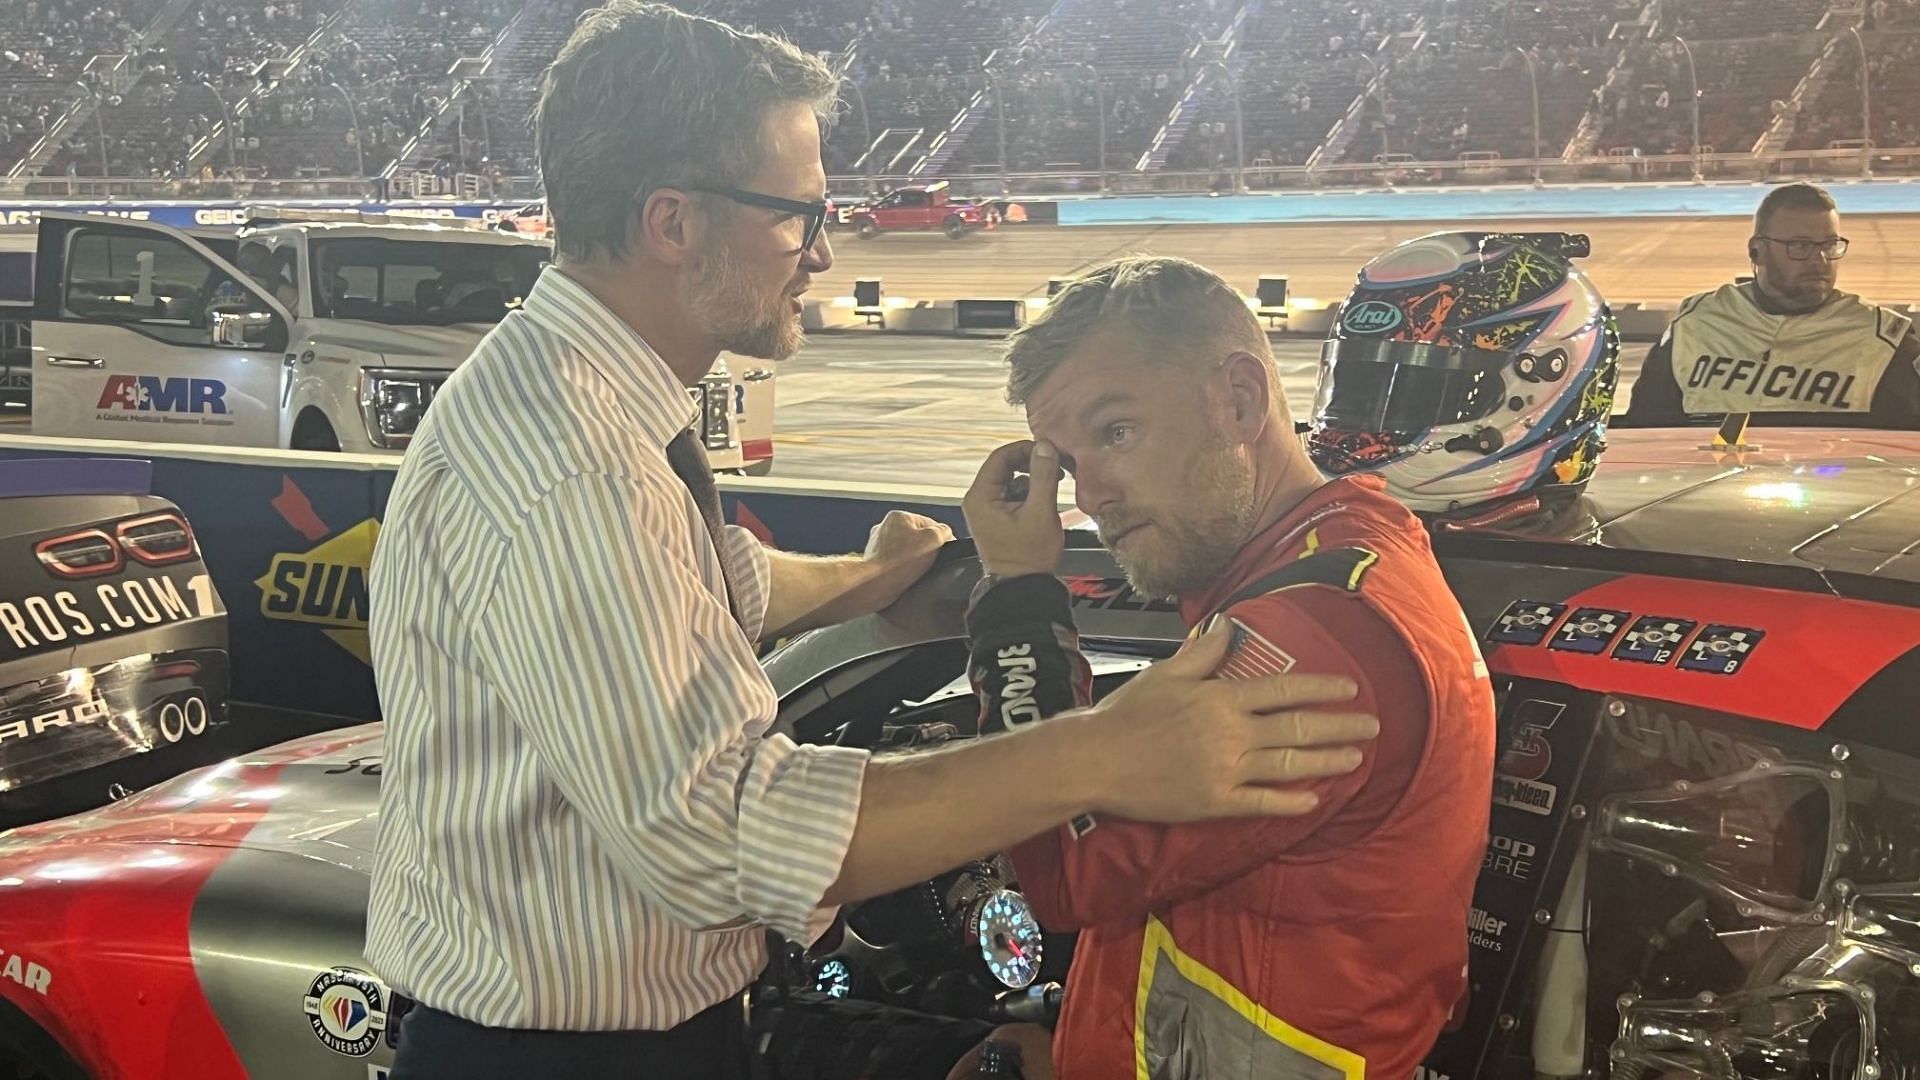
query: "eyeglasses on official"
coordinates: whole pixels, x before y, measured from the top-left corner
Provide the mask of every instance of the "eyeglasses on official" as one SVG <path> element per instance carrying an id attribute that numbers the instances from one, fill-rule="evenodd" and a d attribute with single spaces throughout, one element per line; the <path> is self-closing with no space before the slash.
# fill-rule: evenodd
<path id="1" fill-rule="evenodd" d="M 826 200 L 810 201 L 799 201 L 726 186 L 690 186 L 688 190 L 715 194 L 741 204 L 772 210 L 800 217 L 806 222 L 800 251 L 811 251 L 823 230 L 830 210 Z"/>
<path id="2" fill-rule="evenodd" d="M 1809 259 L 1817 249 L 1827 262 L 1837 261 L 1845 256 L 1849 246 L 1849 239 L 1842 237 L 1819 241 L 1804 239 L 1781 239 L 1764 236 L 1755 236 L 1756 240 L 1782 245 L 1789 258 L 1795 261 L 1804 261 Z"/>

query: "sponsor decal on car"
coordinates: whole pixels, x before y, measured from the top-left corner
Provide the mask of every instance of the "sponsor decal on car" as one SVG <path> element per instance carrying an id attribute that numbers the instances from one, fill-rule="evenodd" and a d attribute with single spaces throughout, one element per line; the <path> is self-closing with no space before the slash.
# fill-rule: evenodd
<path id="1" fill-rule="evenodd" d="M 190 424 L 209 426 L 230 426 L 236 422 L 228 417 L 229 410 L 225 398 L 228 389 L 225 383 L 217 379 L 116 374 L 106 377 L 96 404 L 96 418 L 103 421 Z"/>
<path id="2" fill-rule="evenodd" d="M 1492 800 L 1494 805 L 1509 807 L 1541 816 L 1551 816 L 1557 797 L 1557 788 L 1553 785 L 1505 775 L 1496 775 L 1494 779 L 1494 792 Z"/>
<path id="3" fill-rule="evenodd" d="M 337 1054 L 360 1057 L 369 1054 L 378 1043 L 386 1024 L 381 985 L 369 973 L 348 967 L 335 967 L 318 975 L 311 983 L 303 1003 L 304 1011 L 317 1038 Z"/>
<path id="4" fill-rule="evenodd" d="M 1469 922 L 1469 940 L 1471 945 L 1496 953 L 1504 951 L 1503 937 L 1508 921 L 1493 916 L 1478 906 L 1470 909 Z"/>
<path id="5" fill-rule="evenodd" d="M 1548 648 L 1590 654 L 1604 654 L 1631 617 L 1632 613 L 1598 608 L 1581 608 L 1573 613 L 1553 636 Z"/>
<path id="6" fill-rule="evenodd" d="M 1709 625 L 1687 650 L 1686 656 L 1677 663 L 1680 669 L 1726 675 L 1735 675 L 1746 662 L 1751 652 L 1765 636 L 1764 632 L 1756 629 L 1718 625 Z"/>
<path id="7" fill-rule="evenodd" d="M 1494 834 L 1483 858 L 1483 871 L 1492 871 L 1522 883 L 1533 880 L 1537 850 L 1534 844 L 1512 837 Z"/>
<path id="8" fill-rule="evenodd" d="M 1545 640 L 1552 626 L 1566 610 L 1566 604 L 1521 600 L 1513 602 L 1500 617 L 1486 637 L 1491 643 L 1536 646 Z"/>
<path id="9" fill-rule="evenodd" d="M 93 586 L 12 600 L 0 600 L 0 638 L 19 654 L 89 638 L 219 614 L 210 577 L 202 573 L 181 581 L 164 574 L 148 578 L 101 582 Z"/>
<path id="10" fill-rule="evenodd" d="M 1664 759 L 1679 770 L 1702 772 L 1710 776 L 1725 776 L 1765 762 L 1782 760 L 1779 750 L 1740 739 L 1724 731 L 1679 717 L 1634 700 L 1623 700 L 1624 710 L 1617 716 L 1610 711 L 1604 717 L 1605 730 L 1618 746 L 1652 760 Z"/>
<path id="11" fill-rule="evenodd" d="M 0 977 L 16 983 L 42 996 L 46 997 L 51 982 L 52 974 L 48 968 L 41 964 L 22 957 L 19 953 L 0 947 L 0 956 L 4 956 L 4 961 L 0 963 Z"/>
<path id="12" fill-rule="evenodd" d="M 110 707 L 105 700 L 97 696 L 92 696 L 73 704 L 35 711 L 30 715 L 23 713 L 11 715 L 0 713 L 0 746 L 42 735 L 49 731 L 103 723 L 112 720 Z M 204 731 L 204 705 L 201 714 Z"/>
<path id="13" fill-rule="evenodd" d="M 1647 614 L 1636 621 L 1612 653 L 1613 658 L 1652 664 L 1665 664 L 1677 653 L 1681 644 L 1697 625 L 1694 621 Z"/>

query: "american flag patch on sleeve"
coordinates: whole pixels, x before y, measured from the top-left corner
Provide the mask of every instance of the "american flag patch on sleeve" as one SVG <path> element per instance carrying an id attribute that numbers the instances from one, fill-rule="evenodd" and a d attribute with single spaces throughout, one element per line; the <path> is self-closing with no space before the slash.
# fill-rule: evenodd
<path id="1" fill-rule="evenodd" d="M 1248 679 L 1287 673 L 1295 665 L 1295 659 L 1237 619 L 1230 619 L 1232 641 L 1228 656 L 1216 673 L 1221 677 L 1229 679 Z"/>

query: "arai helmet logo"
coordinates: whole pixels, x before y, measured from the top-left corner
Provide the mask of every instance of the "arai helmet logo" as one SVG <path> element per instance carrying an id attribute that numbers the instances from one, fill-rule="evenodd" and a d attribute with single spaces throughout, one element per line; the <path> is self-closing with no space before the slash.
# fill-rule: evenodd
<path id="1" fill-rule="evenodd" d="M 1377 334 L 1392 331 L 1402 324 L 1404 317 L 1400 309 L 1386 302 L 1377 300 L 1366 300 L 1350 306 L 1343 315 L 1341 322 L 1344 329 L 1357 334 Z"/>

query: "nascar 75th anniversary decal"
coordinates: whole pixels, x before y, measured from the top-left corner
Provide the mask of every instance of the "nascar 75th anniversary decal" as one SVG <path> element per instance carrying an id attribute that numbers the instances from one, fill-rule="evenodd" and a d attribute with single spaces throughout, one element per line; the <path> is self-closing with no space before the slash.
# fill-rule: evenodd
<path id="1" fill-rule="evenodd" d="M 58 648 L 70 648 L 89 639 L 220 614 L 215 593 L 209 575 L 201 573 L 189 577 L 158 574 L 151 577 L 114 580 L 0 602 L 0 660 Z"/>
<path id="2" fill-rule="evenodd" d="M 358 1057 L 367 1055 L 375 1048 L 387 1024 L 387 1015 L 383 1008 L 383 988 L 371 974 L 348 967 L 335 967 L 318 975 L 309 986 L 303 1005 L 314 1034 L 330 1049 L 339 1054 Z"/>

